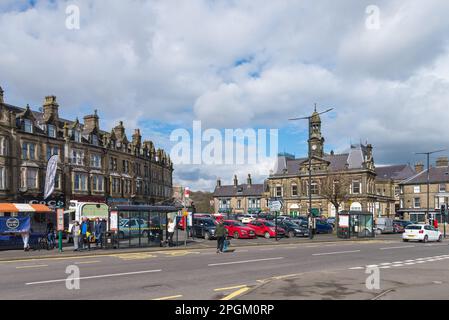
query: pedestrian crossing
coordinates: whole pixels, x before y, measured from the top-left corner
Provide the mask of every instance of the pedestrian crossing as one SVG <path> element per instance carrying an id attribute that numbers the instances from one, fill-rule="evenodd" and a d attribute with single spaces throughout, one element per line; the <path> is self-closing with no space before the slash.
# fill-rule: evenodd
<path id="1" fill-rule="evenodd" d="M 364 270 L 368 268 L 388 269 L 400 267 L 409 266 L 431 262 L 440 261 L 449 259 L 449 254 L 445 255 L 441 255 L 414 259 L 410 259 L 402 261 L 387 262 L 383 263 L 369 265 L 363 266 L 351 267 L 347 269 L 351 270 Z"/>

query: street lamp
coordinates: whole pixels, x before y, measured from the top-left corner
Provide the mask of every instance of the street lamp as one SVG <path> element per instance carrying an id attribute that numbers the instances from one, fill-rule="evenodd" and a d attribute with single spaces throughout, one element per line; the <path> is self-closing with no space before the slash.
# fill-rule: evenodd
<path id="1" fill-rule="evenodd" d="M 427 225 L 429 223 L 430 207 L 430 155 L 433 154 L 441 152 L 446 151 L 446 149 L 441 149 L 443 150 L 439 150 L 428 152 L 415 153 L 418 155 L 426 155 L 427 157 L 427 208 L 426 221 Z"/>
<path id="2" fill-rule="evenodd" d="M 308 219 L 309 235 L 310 239 L 313 239 L 313 232 L 312 227 L 310 224 L 310 218 L 312 215 L 312 195 L 311 191 L 312 185 L 311 161 L 311 148 L 309 144 L 308 149 L 308 163 L 309 179 L 308 184 L 309 204 Z M 310 143 L 312 131 L 311 130 L 311 121 L 313 117 L 319 115 L 327 113 L 333 110 L 333 108 L 330 108 L 325 111 L 318 113 L 316 110 L 316 103 L 315 106 L 315 110 L 313 114 L 311 116 L 295 118 L 289 119 L 289 121 L 305 120 L 308 120 L 309 124 L 309 141 Z"/>

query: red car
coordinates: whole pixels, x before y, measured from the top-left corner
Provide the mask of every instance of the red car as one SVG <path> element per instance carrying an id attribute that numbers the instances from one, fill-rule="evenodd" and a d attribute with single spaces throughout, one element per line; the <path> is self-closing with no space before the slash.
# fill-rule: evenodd
<path id="1" fill-rule="evenodd" d="M 275 229 L 275 225 L 273 222 L 264 220 L 256 220 L 247 224 L 247 228 L 248 227 L 252 228 L 255 232 L 257 236 L 264 236 L 265 238 L 269 238 L 277 236 L 276 235 Z M 281 236 L 285 236 L 285 231 L 282 227 L 277 227 L 277 233 L 278 237 Z"/>
<path id="2" fill-rule="evenodd" d="M 228 235 L 233 237 L 236 239 L 242 238 L 243 239 L 249 239 L 256 238 L 257 236 L 254 230 L 251 228 L 238 221 L 230 220 L 224 220 L 224 225 L 228 232 Z"/>

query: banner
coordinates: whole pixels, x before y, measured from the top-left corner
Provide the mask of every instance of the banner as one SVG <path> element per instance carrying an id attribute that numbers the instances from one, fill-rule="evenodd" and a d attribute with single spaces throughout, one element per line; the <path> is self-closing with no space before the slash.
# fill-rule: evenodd
<path id="1" fill-rule="evenodd" d="M 30 230 L 31 223 L 30 222 L 30 217 L 0 217 L 0 234 L 3 233 L 3 234 L 8 233 L 20 233 L 29 232 Z"/>
<path id="2" fill-rule="evenodd" d="M 44 194 L 44 200 L 46 199 L 53 193 L 55 185 L 55 179 L 57 171 L 57 166 L 59 158 L 59 156 L 57 155 L 53 155 L 49 160 L 47 166 L 45 185 Z"/>

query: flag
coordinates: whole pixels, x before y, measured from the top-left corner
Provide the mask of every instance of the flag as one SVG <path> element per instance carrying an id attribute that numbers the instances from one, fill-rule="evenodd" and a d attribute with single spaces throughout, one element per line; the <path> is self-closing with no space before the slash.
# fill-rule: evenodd
<path id="1" fill-rule="evenodd" d="M 45 185 L 44 194 L 44 200 L 48 198 L 53 193 L 55 185 L 55 179 L 57 171 L 57 166 L 59 158 L 59 156 L 57 155 L 53 155 L 49 160 L 47 166 Z"/>

